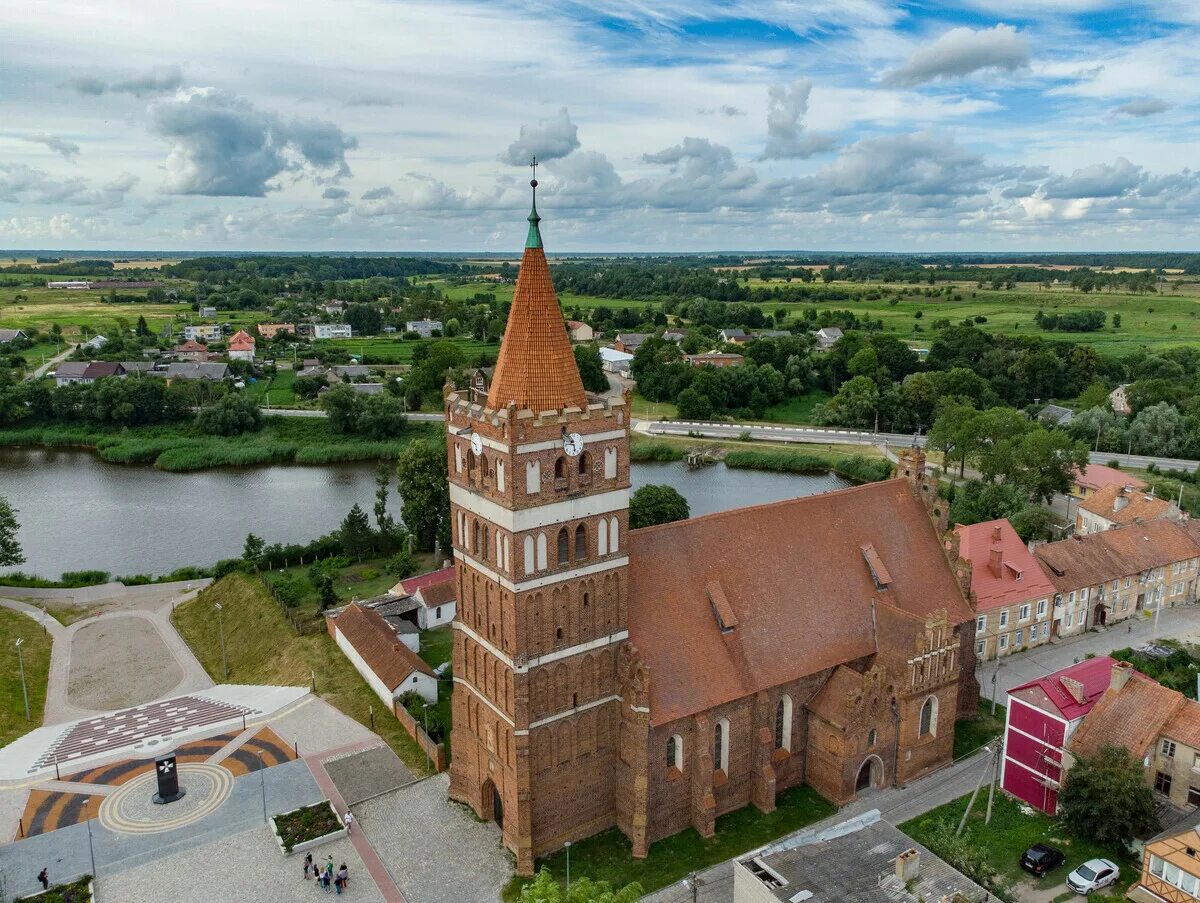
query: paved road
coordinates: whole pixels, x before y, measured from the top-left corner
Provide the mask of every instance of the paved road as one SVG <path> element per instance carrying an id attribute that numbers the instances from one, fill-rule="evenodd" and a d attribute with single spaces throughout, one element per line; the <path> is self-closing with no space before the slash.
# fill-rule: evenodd
<path id="1" fill-rule="evenodd" d="M 48 360 L 29 374 L 26 378 L 28 380 L 34 380 L 40 378 L 58 363 L 64 360 L 71 355 L 77 346 L 69 343 L 66 349 Z"/>
<path id="2" fill-rule="evenodd" d="M 323 410 L 310 410 L 279 408 L 264 408 L 262 412 L 268 416 L 311 418 L 323 418 L 327 416 Z M 427 413 L 415 412 L 406 414 L 408 419 L 415 421 L 441 422 L 444 418 L 441 413 Z"/>

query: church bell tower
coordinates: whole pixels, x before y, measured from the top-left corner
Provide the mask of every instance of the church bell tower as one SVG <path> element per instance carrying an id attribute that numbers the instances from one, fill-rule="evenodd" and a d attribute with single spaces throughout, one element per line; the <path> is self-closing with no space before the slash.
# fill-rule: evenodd
<path id="1" fill-rule="evenodd" d="M 628 640 L 627 605 L 629 466 L 629 413 L 623 397 L 589 397 L 583 387 L 543 250 L 534 179 L 534 201 L 513 303 L 486 402 L 472 404 L 468 394 L 447 387 L 445 405 L 452 527 L 459 603 L 454 624 L 452 750 L 450 796 L 501 827 L 505 846 L 515 853 L 519 873 L 532 875 L 535 859 L 617 823 L 616 784 L 621 703 L 617 664 Z"/>

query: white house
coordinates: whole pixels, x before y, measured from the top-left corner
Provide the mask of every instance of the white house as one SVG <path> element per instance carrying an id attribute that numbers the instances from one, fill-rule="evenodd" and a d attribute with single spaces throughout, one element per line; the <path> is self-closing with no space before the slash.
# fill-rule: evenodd
<path id="1" fill-rule="evenodd" d="M 313 337 L 317 339 L 345 339 L 352 338 L 352 327 L 348 324 L 334 324 L 318 323 L 313 325 Z"/>
<path id="2" fill-rule="evenodd" d="M 623 375 L 629 374 L 634 355 L 629 353 L 620 351 L 614 348 L 606 347 L 599 347 L 599 354 L 601 358 L 602 367 L 605 371 Z"/>
<path id="3" fill-rule="evenodd" d="M 432 669 L 402 641 L 397 633 L 379 613 L 353 603 L 328 619 L 329 629 L 339 647 L 383 702 L 390 708 L 406 692 L 417 692 L 427 703 L 434 704 L 438 698 L 437 678 Z"/>
<path id="4" fill-rule="evenodd" d="M 443 325 L 441 321 L 425 318 L 420 320 L 406 321 L 405 328 L 405 332 L 414 332 L 418 334 L 423 338 L 430 338 L 435 331 L 441 333 L 443 330 Z"/>
<path id="5" fill-rule="evenodd" d="M 220 324 L 195 324 L 185 326 L 183 330 L 183 339 L 206 343 L 217 342 L 223 340 L 224 334 Z"/>
<path id="6" fill-rule="evenodd" d="M 594 329 L 589 325 L 580 321 L 567 320 L 567 328 L 571 341 L 579 343 L 589 342 L 594 340 Z"/>
<path id="7" fill-rule="evenodd" d="M 457 593 L 454 567 L 448 567 L 404 580 L 392 588 L 391 594 L 407 600 L 406 611 L 411 618 L 414 614 L 417 625 L 422 631 L 449 623 L 454 619 L 456 611 Z"/>
<path id="8" fill-rule="evenodd" d="M 21 339 L 27 339 L 28 335 L 23 330 L 17 329 L 12 329 L 0 328 L 0 344 L 6 344 Z"/>
<path id="9" fill-rule="evenodd" d="M 49 289 L 89 290 L 92 287 L 90 281 L 72 280 L 69 281 L 48 281 L 45 286 Z"/>
<path id="10" fill-rule="evenodd" d="M 108 341 L 106 337 L 102 335 L 97 335 L 83 344 L 82 347 L 97 350 L 101 349 Z"/>
<path id="11" fill-rule="evenodd" d="M 829 350 L 843 335 L 843 331 L 837 327 L 823 327 L 815 332 L 818 348 L 820 350 Z"/>

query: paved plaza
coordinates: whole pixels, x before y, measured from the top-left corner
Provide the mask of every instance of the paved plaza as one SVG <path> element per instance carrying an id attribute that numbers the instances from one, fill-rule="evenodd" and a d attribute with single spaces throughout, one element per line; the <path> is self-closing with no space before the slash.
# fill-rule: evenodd
<path id="1" fill-rule="evenodd" d="M 324 768 L 347 804 L 352 807 L 361 802 L 413 783 L 416 779 L 390 747 L 382 744 L 370 748 L 345 754 L 324 760 Z"/>

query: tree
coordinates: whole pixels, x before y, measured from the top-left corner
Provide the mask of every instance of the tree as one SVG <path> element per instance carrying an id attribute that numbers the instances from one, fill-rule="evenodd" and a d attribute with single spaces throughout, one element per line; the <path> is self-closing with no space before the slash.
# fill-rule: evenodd
<path id="1" fill-rule="evenodd" d="M 1134 418 L 1129 428 L 1128 434 L 1134 453 L 1174 456 L 1180 454 L 1186 435 L 1186 421 L 1182 414 L 1173 406 L 1164 401 L 1142 409 Z"/>
<path id="2" fill-rule="evenodd" d="M 1030 499 L 1048 502 L 1058 493 L 1066 493 L 1070 488 L 1075 472 L 1086 467 L 1088 463 L 1088 448 L 1086 444 L 1074 441 L 1061 431 L 1035 427 L 1023 433 L 996 441 L 987 453 L 981 455 L 980 470 L 987 479 L 1000 478 L 1006 483 L 1017 487 Z"/>
<path id="3" fill-rule="evenodd" d="M 348 385 L 340 384 L 321 395 L 320 406 L 326 413 L 330 427 L 336 433 L 348 434 L 356 431 L 363 397 Z"/>
<path id="4" fill-rule="evenodd" d="M 1093 757 L 1079 759 L 1067 773 L 1065 782 L 1058 796 L 1059 815 L 1074 834 L 1109 848 L 1125 848 L 1131 838 L 1145 836 L 1158 828 L 1152 792 L 1146 782 L 1142 764 L 1121 747 L 1106 745 Z"/>
<path id="5" fill-rule="evenodd" d="M 265 546 L 265 541 L 260 537 L 250 532 L 245 539 L 243 554 L 243 558 L 247 564 L 257 570 L 258 565 L 261 560 Z"/>
<path id="6" fill-rule="evenodd" d="M 197 416 L 197 424 L 204 432 L 215 435 L 232 436 L 260 430 L 264 423 L 264 415 L 256 403 L 247 396 L 236 394 L 227 394 L 213 404 L 203 407 Z"/>
<path id="7" fill-rule="evenodd" d="M 574 346 L 574 355 L 584 387 L 588 392 L 599 393 L 606 392 L 609 388 L 608 379 L 602 368 L 598 346 L 594 344 L 582 344 Z"/>
<path id="8" fill-rule="evenodd" d="M 533 881 L 522 888 L 519 903 L 634 903 L 641 898 L 643 892 L 641 886 L 635 882 L 627 885 L 619 890 L 614 890 L 608 882 L 598 881 L 583 877 L 572 880 L 569 893 L 544 866 Z"/>
<path id="9" fill-rule="evenodd" d="M 320 601 L 320 606 L 322 610 L 336 605 L 339 600 L 334 585 L 334 576 L 329 567 L 323 563 L 319 562 L 312 565 L 309 570 L 308 576 L 309 582 L 317 591 Z"/>
<path id="10" fill-rule="evenodd" d="M 944 453 L 946 463 L 957 462 L 959 466 L 959 477 L 964 476 L 967 458 L 975 452 L 978 441 L 975 425 L 979 412 L 971 405 L 954 399 L 944 400 L 938 407 L 936 419 L 928 432 L 927 437 L 930 447 Z"/>
<path id="11" fill-rule="evenodd" d="M 1051 538 L 1052 528 L 1052 517 L 1049 509 L 1035 505 L 1028 505 L 1009 518 L 1012 526 L 1020 538 L 1027 543 L 1034 540 L 1043 540 Z"/>
<path id="12" fill-rule="evenodd" d="M 642 487 L 634 492 L 629 505 L 629 524 L 631 529 L 635 529 L 687 519 L 690 515 L 690 510 L 687 500 L 672 486 L 651 484 Z"/>
<path id="13" fill-rule="evenodd" d="M 359 505 L 354 504 L 343 521 L 338 532 L 339 539 L 346 554 L 359 559 L 371 551 L 374 545 L 375 537 L 366 514 Z"/>
<path id="14" fill-rule="evenodd" d="M 414 440 L 401 454 L 397 462 L 397 490 L 402 500 L 402 517 L 405 527 L 414 538 L 417 547 L 424 551 L 431 551 L 437 542 L 443 551 L 450 548 L 449 526 L 450 522 L 447 455 L 443 440 Z"/>
<path id="15" fill-rule="evenodd" d="M 1010 485 L 989 483 L 978 480 L 970 480 L 955 488 L 950 504 L 949 517 L 951 523 L 967 525 L 1000 519 L 1013 517 L 1027 505 L 1027 500 L 1019 488 Z"/>
<path id="16" fill-rule="evenodd" d="M 16 516 L 17 512 L 13 509 L 5 497 L 0 496 L 0 566 L 20 565 L 26 560 L 17 538 L 19 526 Z"/>
<path id="17" fill-rule="evenodd" d="M 702 394 L 694 388 L 688 387 L 678 394 L 677 401 L 678 413 L 681 418 L 689 420 L 708 420 L 712 418 L 714 412 L 712 403 L 708 396 Z"/>
<path id="18" fill-rule="evenodd" d="M 876 381 L 865 375 L 859 375 L 843 384 L 833 398 L 814 413 L 814 419 L 819 423 L 825 425 L 838 425 L 858 427 L 872 427 L 879 407 L 880 394 Z M 861 351 L 853 357 L 852 362 L 860 359 Z"/>
<path id="19" fill-rule="evenodd" d="M 390 485 L 391 471 L 386 462 L 380 462 L 377 468 L 376 477 L 376 491 L 374 511 L 377 527 L 380 533 L 385 535 L 390 534 L 394 527 L 394 521 L 387 511 L 387 504 Z"/>
<path id="20" fill-rule="evenodd" d="M 385 393 L 363 397 L 350 431 L 381 440 L 397 437 L 403 431 L 407 420 L 402 399 Z"/>

